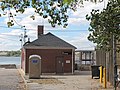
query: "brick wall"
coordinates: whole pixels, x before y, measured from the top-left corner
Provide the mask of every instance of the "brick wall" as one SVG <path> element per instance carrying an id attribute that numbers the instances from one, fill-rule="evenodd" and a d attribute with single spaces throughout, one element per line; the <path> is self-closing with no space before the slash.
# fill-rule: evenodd
<path id="1" fill-rule="evenodd" d="M 64 73 L 67 73 L 70 72 L 68 73 L 72 72 L 72 50 L 70 49 L 26 49 L 26 73 L 28 73 L 29 67 L 29 56 L 34 54 L 39 55 L 41 56 L 42 60 L 41 67 L 42 73 L 56 73 L 56 57 L 61 56 L 63 57 L 64 61 Z M 69 54 L 66 53 L 69 52 Z M 67 62 L 70 61 L 70 63 Z"/>

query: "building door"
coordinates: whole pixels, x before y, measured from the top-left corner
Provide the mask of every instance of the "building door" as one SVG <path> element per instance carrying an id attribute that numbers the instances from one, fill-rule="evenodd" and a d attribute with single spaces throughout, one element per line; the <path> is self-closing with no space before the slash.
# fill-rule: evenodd
<path id="1" fill-rule="evenodd" d="M 59 74 L 63 73 L 64 63 L 63 64 L 64 59 L 61 55 L 60 57 L 56 57 L 56 73 Z"/>

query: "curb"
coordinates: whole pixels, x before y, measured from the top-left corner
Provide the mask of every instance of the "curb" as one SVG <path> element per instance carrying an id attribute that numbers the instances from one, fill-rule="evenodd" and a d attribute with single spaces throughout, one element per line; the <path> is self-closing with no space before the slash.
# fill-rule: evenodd
<path id="1" fill-rule="evenodd" d="M 29 90 L 28 89 L 27 83 L 24 77 L 24 74 L 21 69 L 17 69 L 19 74 L 20 74 L 21 78 L 22 78 L 25 85 L 25 87 L 24 85 L 25 90 Z"/>

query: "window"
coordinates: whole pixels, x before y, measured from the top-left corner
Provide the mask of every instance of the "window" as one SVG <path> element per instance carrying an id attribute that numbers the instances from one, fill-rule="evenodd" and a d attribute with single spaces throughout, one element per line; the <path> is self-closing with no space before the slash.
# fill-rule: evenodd
<path id="1" fill-rule="evenodd" d="M 64 55 L 72 55 L 72 52 L 63 52 Z"/>

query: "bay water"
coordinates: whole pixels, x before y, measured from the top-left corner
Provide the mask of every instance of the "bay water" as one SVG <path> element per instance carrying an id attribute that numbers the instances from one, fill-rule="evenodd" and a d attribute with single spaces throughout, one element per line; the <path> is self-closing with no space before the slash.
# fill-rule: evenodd
<path id="1" fill-rule="evenodd" d="M 13 64 L 20 65 L 21 61 L 20 63 L 21 57 L 7 57 L 1 56 L 0 59 L 0 65 L 9 64 Z"/>

